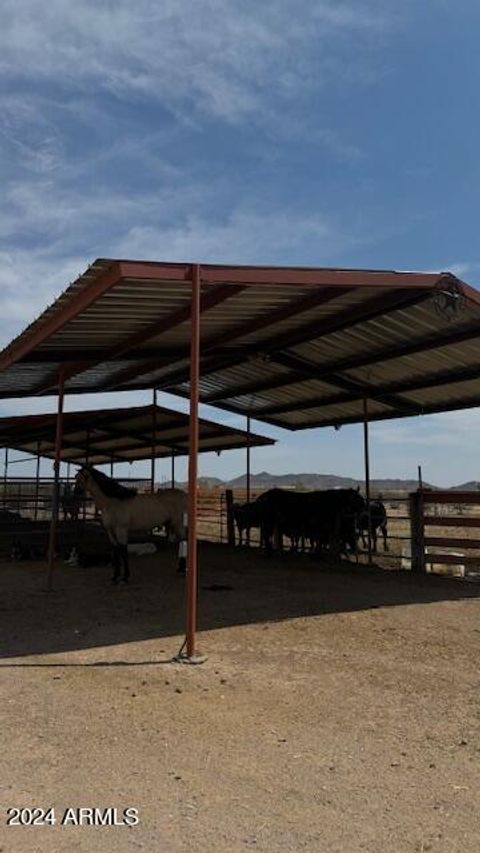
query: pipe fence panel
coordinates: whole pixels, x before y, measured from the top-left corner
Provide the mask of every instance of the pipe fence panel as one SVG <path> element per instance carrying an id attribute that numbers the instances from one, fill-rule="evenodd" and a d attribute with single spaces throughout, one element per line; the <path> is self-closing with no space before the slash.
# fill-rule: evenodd
<path id="1" fill-rule="evenodd" d="M 429 571 L 442 574 L 452 574 L 462 577 L 480 575 L 480 492 L 462 492 L 422 490 L 412 496 L 412 521 L 414 562 L 416 570 L 422 572 Z"/>

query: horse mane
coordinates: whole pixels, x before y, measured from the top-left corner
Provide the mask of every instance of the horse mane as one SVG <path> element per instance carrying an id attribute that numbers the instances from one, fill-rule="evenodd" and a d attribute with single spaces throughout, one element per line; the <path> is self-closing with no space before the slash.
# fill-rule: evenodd
<path id="1" fill-rule="evenodd" d="M 137 493 L 137 489 L 133 488 L 128 488 L 122 485 L 116 480 L 108 476 L 92 466 L 84 466 L 90 475 L 105 496 L 108 497 L 120 500 L 126 500 L 134 497 Z"/>

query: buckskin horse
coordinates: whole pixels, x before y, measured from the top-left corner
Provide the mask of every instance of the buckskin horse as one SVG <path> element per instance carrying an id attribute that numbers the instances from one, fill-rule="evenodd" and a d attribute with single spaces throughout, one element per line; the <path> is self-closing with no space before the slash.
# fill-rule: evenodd
<path id="1" fill-rule="evenodd" d="M 123 583 L 129 580 L 128 544 L 129 531 L 150 531 L 154 528 L 165 526 L 170 536 L 179 541 L 184 536 L 184 520 L 187 507 L 187 496 L 182 490 L 173 488 L 162 490 L 153 494 L 139 494 L 136 489 L 128 488 L 91 466 L 85 464 L 76 475 L 76 482 L 82 485 L 91 496 L 101 513 L 102 522 L 112 546 L 114 571 L 113 584 L 120 581 L 121 567 L 123 563 Z"/>

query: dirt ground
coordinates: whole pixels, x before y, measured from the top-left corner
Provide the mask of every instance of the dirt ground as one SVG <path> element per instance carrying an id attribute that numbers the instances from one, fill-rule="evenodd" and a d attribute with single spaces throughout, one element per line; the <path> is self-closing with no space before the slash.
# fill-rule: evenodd
<path id="1" fill-rule="evenodd" d="M 197 647 L 209 657 L 201 667 L 171 663 L 183 639 L 185 580 L 176 574 L 173 554 L 165 553 L 133 559 L 133 583 L 127 588 L 111 588 L 109 567 L 81 569 L 59 566 L 55 593 L 45 594 L 42 565 L 1 563 L 1 701 L 2 717 L 0 850 L 21 853 L 25 851 L 146 851 L 150 853 L 258 851 L 313 851 L 321 853 L 422 853 L 477 853 L 480 849 L 479 788 L 480 584 L 348 566 L 326 568 L 305 557 L 274 559 L 206 544 L 200 548 L 200 629 Z M 61 826 L 62 814 L 70 807 L 137 807 L 138 826 Z M 57 826 L 6 827 L 6 807 L 55 807 Z"/>

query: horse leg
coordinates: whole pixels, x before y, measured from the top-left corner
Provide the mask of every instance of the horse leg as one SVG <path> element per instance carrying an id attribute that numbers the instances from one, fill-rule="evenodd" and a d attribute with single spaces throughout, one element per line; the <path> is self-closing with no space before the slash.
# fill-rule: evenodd
<path id="1" fill-rule="evenodd" d="M 388 531 L 387 530 L 387 525 L 386 523 L 382 525 L 381 529 L 383 537 L 383 539 L 384 551 L 388 551 L 389 549 L 387 538 Z"/>
<path id="2" fill-rule="evenodd" d="M 114 572 L 113 574 L 112 581 L 114 584 L 118 584 L 120 577 L 121 566 L 120 562 L 120 546 L 116 543 L 112 543 L 112 560 Z"/>
<path id="3" fill-rule="evenodd" d="M 120 577 L 121 564 L 120 557 L 120 546 L 114 531 L 107 529 L 106 531 L 111 545 L 112 551 L 112 562 L 114 571 L 112 579 L 112 583 L 118 584 Z"/>
<path id="4" fill-rule="evenodd" d="M 119 528 L 116 532 L 116 539 L 118 543 L 118 552 L 121 564 L 123 564 L 123 576 L 122 581 L 127 584 L 130 576 L 128 553 L 128 528 Z"/>
<path id="5" fill-rule="evenodd" d="M 124 571 L 123 574 L 123 582 L 128 583 L 130 575 L 129 563 L 128 554 L 128 545 L 123 543 L 120 547 L 120 555 L 123 562 Z"/>
<path id="6" fill-rule="evenodd" d="M 173 518 L 170 521 L 172 536 L 170 541 L 177 545 L 178 551 L 178 559 L 176 573 L 185 576 L 187 572 L 187 566 L 188 520 L 187 513 L 182 511 L 179 517 Z"/>
<path id="7" fill-rule="evenodd" d="M 269 522 L 262 522 L 260 530 L 261 530 L 261 538 L 262 546 L 264 547 L 266 554 L 270 555 L 272 551 L 273 547 L 272 538 L 273 540 L 273 525 Z"/>
<path id="8" fill-rule="evenodd" d="M 281 553 L 283 550 L 283 532 L 278 524 L 276 524 L 274 529 L 273 536 L 273 547 Z"/>

